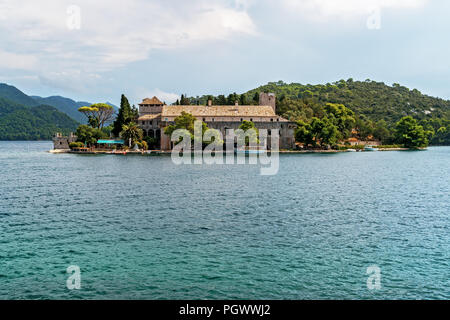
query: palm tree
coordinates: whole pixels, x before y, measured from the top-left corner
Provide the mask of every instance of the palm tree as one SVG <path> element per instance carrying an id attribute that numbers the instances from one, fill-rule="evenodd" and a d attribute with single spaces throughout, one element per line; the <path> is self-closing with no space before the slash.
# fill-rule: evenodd
<path id="1" fill-rule="evenodd" d="M 143 136 L 143 131 L 135 123 L 131 122 L 131 123 L 123 125 L 122 130 L 120 134 L 121 136 L 124 140 L 128 141 L 130 149 L 131 148 L 133 144 L 134 145 L 136 141 L 142 140 Z"/>

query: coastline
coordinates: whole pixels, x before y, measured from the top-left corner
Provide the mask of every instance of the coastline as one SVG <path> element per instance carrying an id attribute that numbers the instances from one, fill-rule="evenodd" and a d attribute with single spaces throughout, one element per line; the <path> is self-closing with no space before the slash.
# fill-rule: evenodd
<path id="1" fill-rule="evenodd" d="M 160 155 L 171 154 L 171 151 L 156 150 L 140 151 L 115 152 L 107 151 L 93 151 L 83 152 L 75 151 L 68 149 L 54 149 L 47 152 L 54 154 L 64 154 L 68 153 L 73 154 L 88 154 L 95 155 L 100 154 L 123 155 Z M 286 154 L 300 154 L 323 153 L 345 153 L 350 151 L 344 150 L 281 150 L 279 151 L 273 151 L 273 153 Z M 427 150 L 427 148 L 414 149 L 404 148 L 381 148 L 376 151 L 383 151 L 381 152 L 390 151 L 399 151 L 422 150 Z M 359 152 L 373 152 L 375 151 L 370 151 L 360 150 Z"/>

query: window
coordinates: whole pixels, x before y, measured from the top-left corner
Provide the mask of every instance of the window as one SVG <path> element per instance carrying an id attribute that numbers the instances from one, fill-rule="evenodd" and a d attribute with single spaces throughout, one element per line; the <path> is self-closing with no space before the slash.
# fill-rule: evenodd
<path id="1" fill-rule="evenodd" d="M 201 121 L 205 122 L 206 120 L 206 118 L 202 118 L 204 119 Z"/>
<path id="2" fill-rule="evenodd" d="M 273 118 L 269 119 L 272 121 L 270 122 L 273 122 Z"/>
<path id="3" fill-rule="evenodd" d="M 251 117 L 250 119 L 251 123 L 253 120 Z"/>
<path id="4" fill-rule="evenodd" d="M 242 123 L 243 119 L 243 118 L 241 118 L 240 120 Z"/>

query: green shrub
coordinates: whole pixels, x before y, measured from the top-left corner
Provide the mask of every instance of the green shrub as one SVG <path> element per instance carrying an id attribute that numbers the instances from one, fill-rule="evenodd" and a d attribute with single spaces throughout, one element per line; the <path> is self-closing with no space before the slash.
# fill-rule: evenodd
<path id="1" fill-rule="evenodd" d="M 69 148 L 72 149 L 84 147 L 84 144 L 81 142 L 73 142 L 69 144 Z"/>

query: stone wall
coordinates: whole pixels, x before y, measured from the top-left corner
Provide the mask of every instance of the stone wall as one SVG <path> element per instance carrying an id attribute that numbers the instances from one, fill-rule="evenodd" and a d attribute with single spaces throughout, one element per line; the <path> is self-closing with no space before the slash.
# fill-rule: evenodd
<path id="1" fill-rule="evenodd" d="M 261 92 L 259 96 L 259 104 L 262 106 L 271 106 L 273 109 L 276 114 L 276 98 L 275 94 L 271 93 L 267 93 Z"/>
<path id="2" fill-rule="evenodd" d="M 280 139 L 279 142 L 279 149 L 295 149 L 295 139 L 294 134 L 295 128 L 295 124 L 290 122 L 254 122 L 257 129 L 268 129 L 268 143 L 270 148 L 270 135 L 274 130 L 278 130 Z M 226 134 L 226 129 L 232 129 L 237 130 L 242 123 L 243 122 L 224 122 L 206 122 L 207 126 L 211 129 L 216 129 L 220 131 L 225 140 Z M 164 129 L 161 130 L 161 150 L 171 150 L 171 144 L 170 137 L 164 134 Z"/>
<path id="3" fill-rule="evenodd" d="M 70 149 L 69 146 L 70 143 L 75 142 L 76 142 L 77 138 L 77 136 L 75 136 L 72 132 L 68 137 L 66 136 L 62 136 L 62 134 L 57 132 L 53 138 L 54 149 L 57 150 L 65 150 Z"/>

